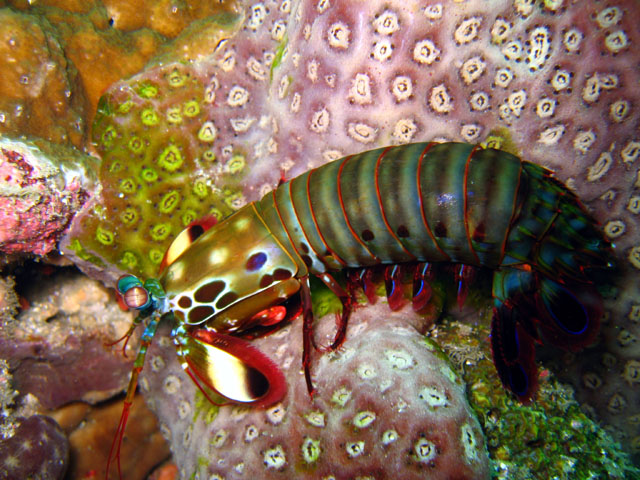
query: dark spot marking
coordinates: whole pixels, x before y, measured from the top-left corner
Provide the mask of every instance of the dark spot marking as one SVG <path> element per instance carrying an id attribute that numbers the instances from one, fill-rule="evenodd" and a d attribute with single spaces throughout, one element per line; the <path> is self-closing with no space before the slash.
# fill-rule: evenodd
<path id="1" fill-rule="evenodd" d="M 189 311 L 188 315 L 188 319 L 189 323 L 194 324 L 200 323 L 206 319 L 214 313 L 214 309 L 211 306 L 204 305 L 198 306 Z"/>
<path id="2" fill-rule="evenodd" d="M 273 272 L 273 278 L 278 281 L 280 281 L 288 279 L 292 277 L 292 273 L 288 270 L 281 268 L 277 269 Z"/>
<path id="3" fill-rule="evenodd" d="M 185 309 L 189 308 L 192 304 L 192 302 L 190 298 L 185 296 L 181 296 L 177 303 L 179 305 L 178 306 L 184 309 Z"/>
<path id="4" fill-rule="evenodd" d="M 305 255 L 300 256 L 307 267 L 311 267 L 312 263 L 312 260 L 310 256 L 305 254 Z"/>
<path id="5" fill-rule="evenodd" d="M 251 272 L 259 270 L 266 263 L 267 259 L 267 255 L 263 252 L 259 252 L 250 256 L 246 263 L 245 267 L 247 271 Z"/>
<path id="6" fill-rule="evenodd" d="M 299 246 L 300 246 L 300 250 L 305 254 L 309 253 L 309 248 L 305 243 L 301 242 Z"/>
<path id="7" fill-rule="evenodd" d="M 436 237 L 447 237 L 447 229 L 444 223 L 440 221 L 436 224 L 434 232 Z"/>
<path id="8" fill-rule="evenodd" d="M 472 240 L 476 242 L 483 242 L 485 239 L 486 235 L 484 223 L 479 223 L 481 224 L 478 224 L 474 231 L 472 236 Z"/>
<path id="9" fill-rule="evenodd" d="M 237 293 L 233 292 L 228 292 L 220 298 L 216 304 L 216 309 L 221 310 L 228 306 L 238 299 L 239 297 Z"/>
<path id="10" fill-rule="evenodd" d="M 245 380 L 246 388 L 252 398 L 256 399 L 261 397 L 265 395 L 269 389 L 269 383 L 267 379 L 261 372 L 256 369 L 252 368 L 248 368 Z"/>
<path id="11" fill-rule="evenodd" d="M 363 231 L 362 231 L 361 235 L 363 240 L 367 242 L 370 241 L 371 241 L 375 238 L 373 232 L 367 229 Z"/>
<path id="12" fill-rule="evenodd" d="M 268 274 L 266 274 L 261 277 L 259 285 L 262 289 L 268 286 L 273 283 L 274 280 L 272 276 Z"/>
<path id="13" fill-rule="evenodd" d="M 190 240 L 192 243 L 203 234 L 205 230 L 204 229 L 201 225 L 193 225 L 189 227 L 188 233 Z"/>
<path id="14" fill-rule="evenodd" d="M 406 238 L 410 236 L 408 228 L 404 225 L 400 225 L 397 230 L 397 233 L 398 237 L 402 238 Z"/>
<path id="15" fill-rule="evenodd" d="M 201 303 L 212 303 L 225 288 L 225 282 L 218 280 L 219 281 L 214 281 L 201 286 L 195 293 L 194 296 L 195 300 Z"/>

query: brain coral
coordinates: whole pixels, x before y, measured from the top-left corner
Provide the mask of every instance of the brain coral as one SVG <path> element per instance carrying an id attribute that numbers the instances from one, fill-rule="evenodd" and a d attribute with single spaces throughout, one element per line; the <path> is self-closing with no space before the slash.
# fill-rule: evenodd
<path id="1" fill-rule="evenodd" d="M 190 219 L 209 213 L 223 215 L 273 188 L 281 177 L 288 178 L 339 156 L 387 144 L 426 140 L 488 142 L 553 169 L 591 208 L 616 246 L 622 280 L 616 301 L 607 305 L 608 317 L 599 347 L 588 354 L 593 361 L 575 367 L 576 388 L 631 448 L 640 449 L 638 366 L 640 359 L 640 308 L 637 277 L 640 267 L 639 120 L 638 24 L 640 11 L 634 1 L 587 2 L 516 0 L 418 3 L 414 1 L 327 2 L 284 1 L 244 2 L 244 13 L 220 23 L 221 35 L 209 57 L 192 62 L 166 61 L 110 88 L 93 128 L 94 143 L 103 157 L 103 197 L 75 221 L 68 245 L 84 260 L 109 266 L 112 279 L 123 269 L 152 275 L 168 242 Z"/>
<path id="2" fill-rule="evenodd" d="M 341 351 L 314 359 L 317 393 L 313 401 L 309 397 L 300 369 L 302 352 L 298 324 L 253 342 L 282 367 L 288 382 L 288 393 L 282 402 L 265 410 L 228 406 L 215 408 L 198 392 L 194 384 L 183 374 L 172 348 L 151 347 L 142 383 L 151 407 L 159 416 L 162 430 L 170 441 L 182 478 L 232 479 L 239 478 L 391 478 L 400 471 L 403 479 L 488 478 L 489 464 L 481 430 L 466 401 L 464 385 L 434 344 L 427 340 L 410 324 L 416 320 L 413 313 L 392 313 L 385 304 L 359 310 L 352 316 L 349 336 Z M 334 323 L 327 316 L 324 326 Z"/>

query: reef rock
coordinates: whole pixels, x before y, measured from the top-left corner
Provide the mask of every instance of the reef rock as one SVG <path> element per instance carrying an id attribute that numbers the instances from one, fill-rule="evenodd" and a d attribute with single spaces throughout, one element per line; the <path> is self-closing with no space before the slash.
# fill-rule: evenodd
<path id="1" fill-rule="evenodd" d="M 30 285 L 18 283 L 26 306 L 14 319 L 6 312 L 0 338 L 0 358 L 8 360 L 14 379 L 14 386 L 22 395 L 33 394 L 44 408 L 53 409 L 72 401 L 82 400 L 91 403 L 102 401 L 123 388 L 134 356 L 123 357 L 121 347 L 108 348 L 105 344 L 124 334 L 132 320 L 132 315 L 121 311 L 112 293 L 98 282 L 77 273 L 62 272 L 49 276 L 38 272 L 35 266 L 24 275 L 29 279 Z M 5 284 L 4 296 L 12 296 L 11 289 Z"/>
<path id="2" fill-rule="evenodd" d="M 313 355 L 312 368 L 317 394 L 310 399 L 301 371 L 301 322 L 296 322 L 276 334 L 251 342 L 283 368 L 289 390 L 282 402 L 264 409 L 249 409 L 238 406 L 217 407 L 210 404 L 181 369 L 173 348 L 165 336 L 150 349 L 141 384 L 151 407 L 159 416 L 162 430 L 168 437 L 183 479 L 194 475 L 209 479 L 258 478 L 392 478 L 401 473 L 403 479 L 489 478 L 489 466 L 483 435 L 465 397 L 465 386 L 435 345 L 421 335 L 411 323 L 417 318 L 411 311 L 392 312 L 381 303 L 357 311 L 351 318 L 347 341 L 340 350 L 331 354 Z M 328 343 L 331 333 L 326 331 L 333 318 L 320 319 L 323 342 Z"/>
<path id="3" fill-rule="evenodd" d="M 69 446 L 68 440 L 58 425 L 51 418 L 39 415 L 35 415 L 25 419 L 18 419 L 19 423 L 12 437 L 0 441 L 0 478 L 7 479 L 23 479 L 62 480 L 68 466 Z"/>
<path id="4" fill-rule="evenodd" d="M 41 140 L 33 141 L 0 137 L 0 144 L 0 219 L 0 252 L 7 254 L 25 253 L 44 255 L 56 249 L 59 237 L 66 229 L 71 220 L 95 188 L 95 170 L 97 159 L 85 155 L 71 148 L 55 145 Z"/>

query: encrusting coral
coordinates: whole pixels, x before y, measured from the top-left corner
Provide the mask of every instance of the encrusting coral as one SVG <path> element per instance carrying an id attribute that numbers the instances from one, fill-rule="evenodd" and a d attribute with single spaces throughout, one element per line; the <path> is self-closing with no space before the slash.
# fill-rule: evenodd
<path id="1" fill-rule="evenodd" d="M 640 13 L 633 2 L 574 4 L 566 2 L 441 2 L 425 5 L 414 2 L 258 2 L 244 5 L 244 13 L 218 21 L 220 36 L 210 56 L 191 63 L 169 60 L 112 87 L 104 99 L 92 136 L 102 157 L 103 197 L 77 218 L 67 244 L 77 259 L 103 261 L 114 280 L 122 269 L 153 277 L 168 242 L 192 219 L 209 214 L 221 216 L 272 189 L 282 177 L 289 178 L 335 158 L 381 145 L 426 140 L 485 142 L 549 167 L 587 204 L 617 247 L 620 279 L 637 277 L 640 264 L 638 173 L 640 150 L 638 103 L 637 24 Z M 568 362 L 567 381 L 574 381 L 578 398 L 589 403 L 632 451 L 639 447 L 637 365 L 640 360 L 638 287 L 636 281 L 620 281 L 617 297 L 606 305 L 607 315 L 599 345 L 579 357 L 589 362 Z"/>
<path id="2" fill-rule="evenodd" d="M 46 480 L 63 480 L 68 463 L 69 444 L 59 426 L 49 417 L 35 415 L 25 419 L 20 419 L 19 423 L 13 436 L 0 442 L 0 478 L 7 479 L 21 479 L 36 478 Z"/>
<path id="3" fill-rule="evenodd" d="M 195 26 L 173 42 L 174 50 L 136 76 L 113 86 L 102 101 L 93 130 L 93 144 L 102 157 L 100 181 L 103 190 L 76 218 L 64 246 L 70 257 L 105 280 L 113 281 L 124 270 L 154 276 L 167 244 L 191 220 L 209 214 L 221 217 L 272 189 L 280 182 L 337 157 L 379 146 L 426 140 L 484 142 L 552 168 L 587 204 L 616 245 L 620 268 L 617 297 L 609 301 L 600 344 L 582 354 L 563 356 L 554 371 L 575 385 L 577 398 L 592 408 L 629 451 L 640 452 L 640 398 L 638 375 L 640 368 L 640 306 L 638 299 L 640 184 L 637 161 L 640 154 L 637 52 L 639 11 L 633 1 L 572 3 L 567 1 L 423 2 L 345 2 L 284 0 L 242 3 Z M 10 52 L 13 38 L 24 47 L 56 27 L 48 52 L 38 48 L 24 52 L 35 66 L 51 62 L 53 75 L 46 78 L 60 102 L 38 102 L 37 67 L 18 72 L 4 87 L 23 96 L 6 95 L 0 115 L 2 132 L 23 131 L 80 145 L 86 126 L 78 120 L 93 109 L 80 107 L 82 94 L 92 103 L 112 79 L 137 70 L 157 48 L 160 36 L 146 30 L 132 32 L 123 43 L 99 7 L 86 18 L 62 15 L 53 7 L 42 7 L 51 25 L 2 8 L 0 12 L 12 24 L 26 26 L 4 44 Z M 184 447 L 207 434 L 207 415 L 215 410 L 197 393 L 195 403 L 180 402 L 162 386 L 152 358 L 163 359 L 191 397 L 196 388 L 178 371 L 172 346 L 161 340 L 149 360 L 144 379 L 168 428 L 181 466 L 195 459 L 202 471 L 218 474 L 214 464 L 198 456 L 201 447 Z M 316 458 L 317 472 L 329 472 L 322 463 L 330 447 L 304 416 L 296 417 L 296 436 L 251 452 L 251 467 L 272 472 L 263 462 L 288 460 L 281 468 L 310 468 L 300 448 Z M 376 412 L 388 391 L 337 424 L 327 420 L 326 431 L 348 432 L 355 449 L 364 440 L 365 453 L 352 459 L 345 448 L 337 449 L 347 465 L 369 458 L 371 442 L 386 417 Z M 130 17 L 123 3 L 105 0 L 115 30 L 148 25 L 165 35 L 175 36 L 190 18 L 202 18 L 201 11 L 176 11 L 181 20 L 171 25 L 167 2 L 156 2 L 156 15 Z M 245 426 L 234 445 L 228 435 L 220 449 L 259 444 L 272 426 L 263 412 L 229 414 L 225 407 L 211 425 L 226 421 Z M 348 381 L 348 357 L 315 357 L 314 368 L 320 392 L 329 380 L 323 372 Z M 55 218 L 50 233 L 5 244 L 51 249 L 64 225 Z M 403 451 L 394 456 L 422 469 L 418 452 L 429 452 L 429 445 L 409 435 Z M 288 329 L 258 342 L 282 342 L 282 352 L 299 344 L 299 322 Z M 287 414 L 302 408 L 308 399 L 299 378 L 290 378 L 289 388 L 296 393 L 296 402 L 287 406 Z M 30 181 L 35 177 L 10 159 L 19 158 L 8 148 L 2 165 Z M 328 414 L 354 407 L 357 390 L 344 408 L 320 396 Z M 224 465 L 229 476 L 241 474 L 241 462 Z M 376 413 L 369 427 L 361 428 L 352 423 L 372 418 L 365 413 Z M 330 361 L 343 362 L 345 370 L 333 375 Z M 79 67 L 64 70 L 63 53 Z M 82 90 L 64 90 L 80 79 Z M 299 360 L 286 370 L 294 377 Z M 130 55 L 126 45 L 138 46 Z M 386 323 L 379 332 L 390 332 Z"/>
<path id="4" fill-rule="evenodd" d="M 2 136 L 0 140 L 0 176 L 3 181 L 0 185 L 0 251 L 5 254 L 23 253 L 41 255 L 45 255 L 56 249 L 59 238 L 66 230 L 73 217 L 96 187 L 96 167 L 98 160 L 73 149 L 41 140 L 14 139 Z"/>
<path id="5" fill-rule="evenodd" d="M 77 72 L 68 66 L 65 56 L 54 30 L 49 23 L 42 19 L 14 11 L 7 8 L 0 8 L 0 23 L 3 27 L 0 36 L 0 134 L 15 133 L 35 135 L 54 142 L 71 143 L 79 146 L 84 136 L 84 107 L 82 95 L 70 95 L 77 78 Z"/>
<path id="6" fill-rule="evenodd" d="M 348 338 L 340 352 L 314 357 L 313 368 L 317 395 L 310 399 L 300 371 L 301 359 L 300 325 L 296 323 L 274 334 L 252 342 L 283 369 L 289 390 L 283 401 L 267 409 L 250 409 L 239 406 L 218 407 L 210 404 L 183 373 L 172 349 L 151 347 L 142 382 L 150 405 L 159 415 L 162 430 L 169 438 L 183 478 L 194 476 L 213 479 L 262 478 L 391 478 L 402 471 L 402 479 L 423 478 L 489 478 L 489 463 L 481 430 L 466 401 L 465 386 L 435 344 L 423 337 L 416 328 L 424 329 L 423 319 L 410 312 L 391 312 L 385 304 L 381 303 L 357 311 L 351 318 Z M 332 318 L 327 316 L 317 338 L 326 343 L 331 336 Z"/>

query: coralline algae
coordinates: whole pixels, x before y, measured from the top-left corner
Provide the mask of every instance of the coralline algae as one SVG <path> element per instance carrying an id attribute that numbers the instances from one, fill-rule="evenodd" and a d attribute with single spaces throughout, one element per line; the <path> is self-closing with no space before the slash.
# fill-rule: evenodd
<path id="1" fill-rule="evenodd" d="M 42 140 L 13 139 L 3 136 L 0 140 L 0 177 L 3 181 L 0 185 L 0 251 L 6 255 L 17 254 L 28 254 L 45 255 L 56 249 L 59 238 L 65 231 L 72 219 L 96 186 L 97 159 L 83 154 L 75 149 L 52 144 Z"/>

